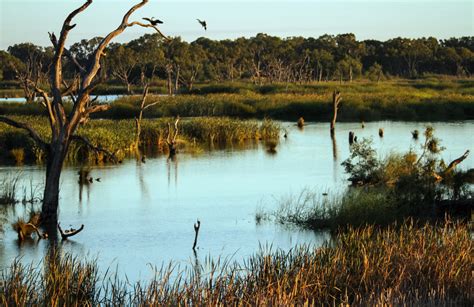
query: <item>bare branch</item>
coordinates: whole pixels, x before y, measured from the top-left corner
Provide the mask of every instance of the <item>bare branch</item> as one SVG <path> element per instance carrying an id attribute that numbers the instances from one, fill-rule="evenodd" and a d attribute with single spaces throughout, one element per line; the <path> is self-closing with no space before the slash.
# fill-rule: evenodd
<path id="1" fill-rule="evenodd" d="M 62 77 L 62 65 L 61 61 L 64 50 L 66 40 L 68 34 L 71 29 L 75 27 L 75 25 L 70 25 L 73 18 L 81 12 L 85 10 L 92 2 L 92 0 L 87 0 L 84 4 L 69 14 L 65 20 L 61 31 L 59 40 L 56 44 L 56 51 L 54 59 L 53 84 L 53 90 L 59 91 L 61 85 Z M 55 36 L 51 35 L 51 40 L 54 41 Z M 59 95 L 59 93 L 53 93 L 53 95 Z"/>
<path id="2" fill-rule="evenodd" d="M 173 143 L 175 142 L 179 131 L 178 129 L 178 125 L 180 118 L 178 114 L 176 121 L 175 122 L 175 133 L 173 139 Z"/>
<path id="3" fill-rule="evenodd" d="M 448 166 L 444 172 L 445 174 L 453 170 L 456 166 L 457 165 L 467 158 L 470 152 L 470 150 L 466 150 L 466 152 L 460 157 L 452 161 Z"/>
<path id="4" fill-rule="evenodd" d="M 29 125 L 25 123 L 18 122 L 7 117 L 1 116 L 0 117 L 0 122 L 2 122 L 16 128 L 22 129 L 27 131 L 29 135 L 37 144 L 40 148 L 44 150 L 48 150 L 49 144 L 42 140 L 42 139 L 38 133 Z"/>
<path id="5" fill-rule="evenodd" d="M 86 69 L 82 66 L 68 49 L 64 47 L 63 50 L 65 56 L 70 59 L 70 60 L 82 74 L 86 72 Z M 58 43 L 57 38 L 54 33 L 55 32 L 48 32 L 50 39 L 55 49 L 56 48 L 58 47 Z"/>
<path id="6" fill-rule="evenodd" d="M 92 150 L 96 152 L 100 152 L 105 154 L 111 160 L 115 163 L 119 162 L 118 161 L 118 160 L 114 154 L 105 149 L 100 146 L 95 146 L 91 143 L 85 137 L 77 135 L 73 135 L 71 138 L 72 141 L 76 141 L 84 143 L 87 146 Z"/>
<path id="7" fill-rule="evenodd" d="M 160 36 L 164 39 L 168 41 L 172 40 L 171 39 L 165 35 L 155 26 L 150 24 L 146 24 L 136 21 L 135 21 L 128 24 L 127 23 L 127 27 L 130 27 L 136 25 L 146 28 L 151 28 L 155 29 Z"/>
<path id="8" fill-rule="evenodd" d="M 108 104 L 101 104 L 99 105 L 94 105 L 87 108 L 86 107 L 85 114 L 88 115 L 89 115 L 93 113 L 109 110 L 111 106 Z"/>
<path id="9" fill-rule="evenodd" d="M 144 109 L 142 110 L 145 110 L 161 102 L 159 101 L 155 101 L 155 102 L 148 104 L 142 108 Z"/>
<path id="10" fill-rule="evenodd" d="M 52 129 L 54 129 L 56 124 L 56 119 L 53 111 L 52 104 L 46 92 L 35 85 L 34 84 L 35 91 L 41 95 L 44 101 L 43 106 L 45 106 L 47 108 L 50 124 Z"/>
<path id="11" fill-rule="evenodd" d="M 76 230 L 77 229 L 72 229 L 63 231 L 59 223 L 58 224 L 57 226 L 63 240 L 67 240 L 68 238 L 77 234 L 83 230 L 84 229 L 84 225 L 82 224 L 80 228 Z"/>

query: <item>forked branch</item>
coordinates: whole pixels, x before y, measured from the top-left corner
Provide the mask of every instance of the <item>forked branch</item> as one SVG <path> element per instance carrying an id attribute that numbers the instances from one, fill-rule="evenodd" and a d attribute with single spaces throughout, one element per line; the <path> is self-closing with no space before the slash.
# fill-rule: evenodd
<path id="1" fill-rule="evenodd" d="M 58 223 L 57 226 L 63 240 L 67 240 L 68 238 L 77 234 L 83 230 L 84 228 L 84 226 L 83 223 L 79 229 L 74 229 L 72 228 L 68 230 L 63 231 L 63 230 L 60 225 L 60 223 Z"/>

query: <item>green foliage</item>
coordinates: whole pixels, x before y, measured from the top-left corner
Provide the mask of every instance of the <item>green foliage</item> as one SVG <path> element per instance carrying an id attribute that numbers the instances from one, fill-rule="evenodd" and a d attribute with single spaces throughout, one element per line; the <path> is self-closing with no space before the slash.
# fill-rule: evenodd
<path id="1" fill-rule="evenodd" d="M 376 155 L 376 151 L 371 146 L 373 142 L 369 139 L 364 139 L 359 143 L 355 143 L 351 146 L 350 155 L 342 164 L 345 170 L 349 175 L 349 179 L 354 185 L 359 184 L 357 185 L 372 184 L 380 181 L 380 176 L 379 171 L 381 164 Z"/>

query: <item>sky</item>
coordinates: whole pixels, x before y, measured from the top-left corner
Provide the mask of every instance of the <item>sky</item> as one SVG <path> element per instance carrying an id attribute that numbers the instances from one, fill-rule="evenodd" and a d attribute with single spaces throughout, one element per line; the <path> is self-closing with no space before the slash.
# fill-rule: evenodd
<path id="1" fill-rule="evenodd" d="M 449 0 L 440 1 L 430 0 L 401 0 L 397 1 L 381 0 L 279 0 L 275 1 L 265 0 L 150 0 L 148 4 L 132 16 L 131 20 L 139 20 L 143 17 L 157 17 L 165 22 L 160 28 L 166 35 L 180 36 L 187 41 L 192 41 L 200 37 L 206 37 L 212 39 L 231 39 L 239 37 L 251 37 L 261 33 L 283 37 L 297 36 L 310 37 L 317 37 L 324 34 L 354 33 L 359 40 L 370 39 L 385 40 L 396 37 L 414 38 L 432 36 L 441 39 L 465 36 L 474 36 L 474 0 L 467 1 Z M 16 43 L 29 42 L 43 46 L 50 46 L 48 32 L 59 33 L 63 22 L 69 12 L 82 4 L 85 0 L 0 0 L 0 50 Z M 98 36 L 104 36 L 119 24 L 124 13 L 139 0 L 95 0 L 90 7 L 76 18 L 77 27 L 71 31 L 67 44 L 70 45 L 85 38 L 89 39 Z M 122 42 L 129 41 L 154 30 L 135 27 L 126 31 L 115 41 Z M 196 18 L 206 20 L 208 25 L 207 32 L 197 23 Z"/>

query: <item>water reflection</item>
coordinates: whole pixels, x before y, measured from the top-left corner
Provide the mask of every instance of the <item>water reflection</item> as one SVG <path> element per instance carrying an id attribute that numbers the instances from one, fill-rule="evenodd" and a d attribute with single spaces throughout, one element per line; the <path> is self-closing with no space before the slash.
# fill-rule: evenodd
<path id="1" fill-rule="evenodd" d="M 169 157 L 168 157 L 166 161 L 167 167 L 167 171 L 168 187 L 170 187 L 171 181 L 171 177 L 175 178 L 174 179 L 174 182 L 175 188 L 178 184 L 178 157 L 177 155 L 173 155 Z"/>

